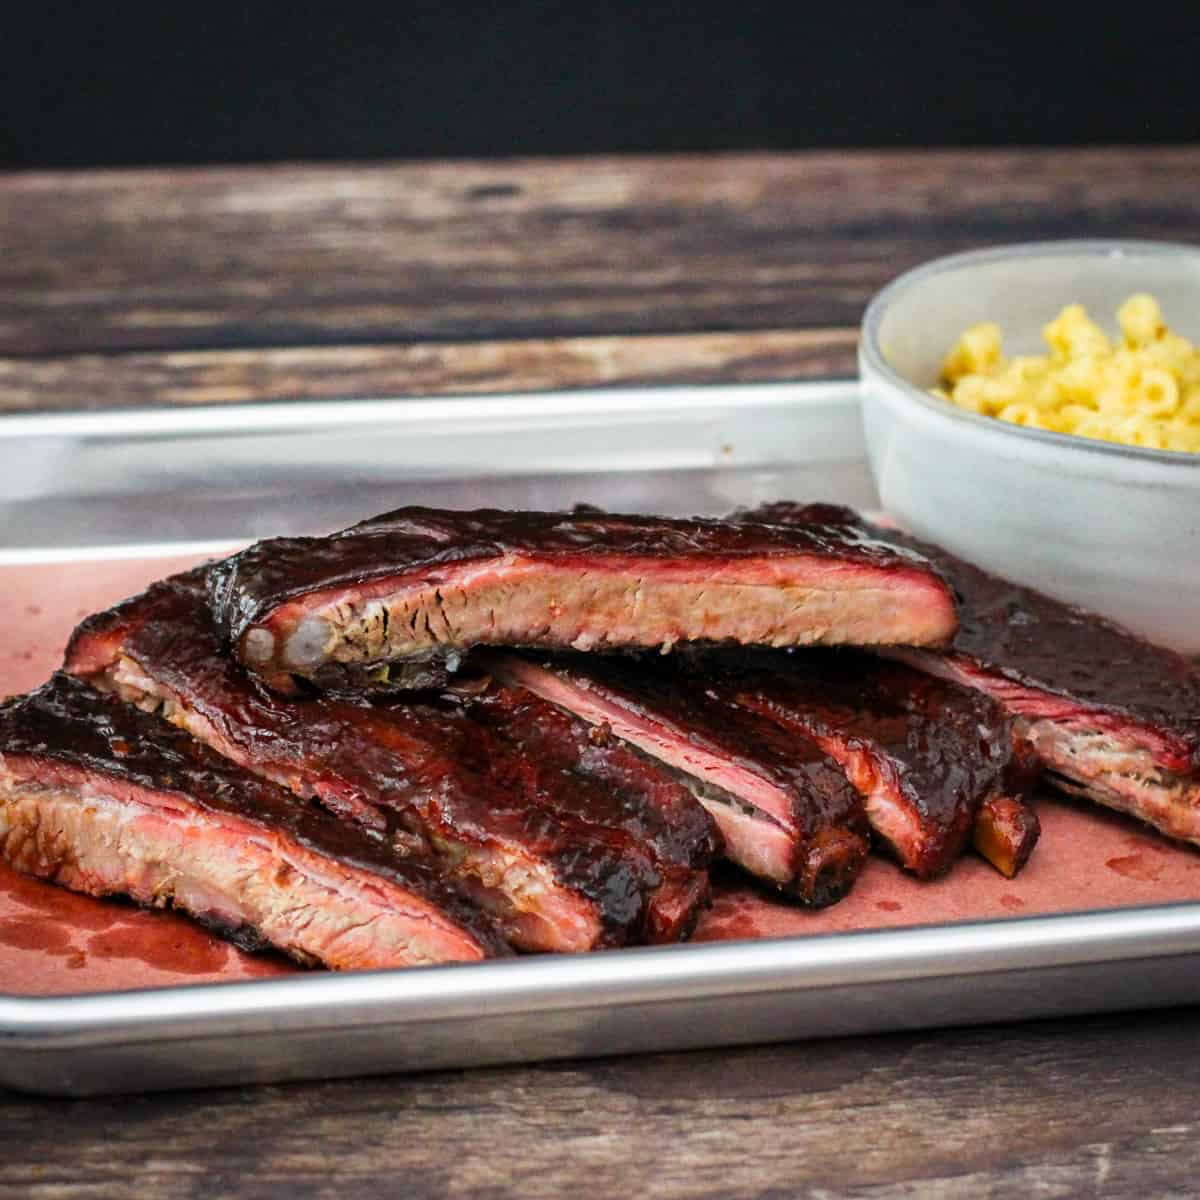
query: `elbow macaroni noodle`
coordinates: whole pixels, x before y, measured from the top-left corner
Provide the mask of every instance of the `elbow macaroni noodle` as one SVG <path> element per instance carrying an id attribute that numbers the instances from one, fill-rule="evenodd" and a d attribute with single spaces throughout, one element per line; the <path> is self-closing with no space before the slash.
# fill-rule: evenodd
<path id="1" fill-rule="evenodd" d="M 1078 303 L 1067 306 L 1042 331 L 1049 355 L 1004 357 L 1000 326 L 990 322 L 975 325 L 963 334 L 944 361 L 936 394 L 969 411 L 1026 426 L 1140 447 L 1200 453 L 1200 350 L 1165 326 L 1158 302 L 1147 294 L 1130 296 L 1117 310 L 1120 338 L 1114 343 Z"/>

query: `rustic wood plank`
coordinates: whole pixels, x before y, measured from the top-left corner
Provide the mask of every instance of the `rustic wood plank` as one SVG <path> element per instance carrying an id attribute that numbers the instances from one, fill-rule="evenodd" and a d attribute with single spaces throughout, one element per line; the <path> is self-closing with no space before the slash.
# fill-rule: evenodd
<path id="1" fill-rule="evenodd" d="M 176 351 L 38 358 L 0 358 L 0 413 L 163 404 L 219 404 L 269 400 L 507 392 L 640 384 L 741 382 L 852 375 L 858 331 L 850 329 L 709 334 L 392 345 L 278 348 L 257 350 Z"/>
<path id="2" fill-rule="evenodd" d="M 34 1200 L 122 1197 L 138 1192 L 164 1197 L 426 1197 L 697 1196 L 1015 1197 L 1193 1196 L 1200 1159 L 1200 1056 L 1194 1055 L 1200 1012 L 1188 1011 L 1023 1026 L 858 1039 L 733 1051 L 320 1084 L 76 1102 L 0 1096 L 0 1190 Z"/>
<path id="3" fill-rule="evenodd" d="M 887 278 L 923 259 L 968 246 L 1051 236 L 1194 237 L 1200 210 L 1200 148 L 1114 150 L 744 155 L 388 165 L 15 174 L 0 180 L 0 355 L 39 355 L 162 349 L 401 343 L 856 325 L 867 297 Z"/>

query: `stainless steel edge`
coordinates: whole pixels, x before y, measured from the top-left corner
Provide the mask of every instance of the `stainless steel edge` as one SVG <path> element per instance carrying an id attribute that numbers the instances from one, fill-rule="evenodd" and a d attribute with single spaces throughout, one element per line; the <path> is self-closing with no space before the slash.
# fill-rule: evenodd
<path id="1" fill-rule="evenodd" d="M 360 427 L 376 430 L 380 424 L 409 426 L 424 431 L 441 423 L 464 429 L 498 425 L 509 429 L 526 420 L 539 421 L 548 415 L 568 422 L 592 416 L 609 425 L 618 414 L 645 417 L 663 413 L 721 412 L 732 407 L 793 407 L 829 393 L 846 399 L 857 394 L 858 382 L 851 379 L 823 379 L 772 383 L 591 388 L 556 391 L 302 401 L 172 407 L 163 406 L 0 415 L 0 440 L 39 437 L 179 438 L 202 434 L 235 435 L 248 432 L 288 432 Z"/>
<path id="2" fill-rule="evenodd" d="M 406 503 L 545 508 L 585 501 L 627 510 L 715 512 L 802 486 L 850 503 L 870 504 L 874 489 L 864 468 L 856 384 L 844 380 L 786 384 L 601 390 L 527 395 L 299 403 L 0 417 L 0 555 L 6 563 L 50 549 L 95 553 L 145 542 L 225 544 L 258 536 L 318 532 Z"/>
<path id="3" fill-rule="evenodd" d="M 0 998 L 0 1083 L 60 1095 L 428 1069 L 790 1039 L 1190 1002 L 1200 996 L 1200 904 L 1177 905 L 805 938 L 707 944 L 417 970 L 337 975 L 60 998 Z"/>

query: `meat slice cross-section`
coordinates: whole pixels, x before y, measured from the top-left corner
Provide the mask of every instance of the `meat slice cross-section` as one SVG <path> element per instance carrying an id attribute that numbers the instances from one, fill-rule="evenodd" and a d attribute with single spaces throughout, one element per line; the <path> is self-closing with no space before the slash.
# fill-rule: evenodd
<path id="1" fill-rule="evenodd" d="M 19 870 L 94 896 L 124 894 L 147 906 L 176 906 L 248 948 L 270 945 L 305 963 L 339 968 L 371 968 L 474 961 L 507 951 L 495 928 L 460 891 L 418 863 L 401 859 L 383 840 L 234 765 L 183 732 L 61 673 L 33 694 L 0 705 L 0 856 Z"/>
<path id="2" fill-rule="evenodd" d="M 943 873 L 970 839 L 1004 874 L 1014 875 L 1033 850 L 1039 831 L 1036 815 L 1022 802 L 1032 780 L 1021 764 L 1015 764 L 1012 725 L 998 704 L 979 692 L 858 651 L 843 649 L 796 652 L 738 651 L 707 657 L 695 680 L 718 703 L 752 710 L 814 741 L 841 765 L 863 796 L 871 823 L 902 865 L 924 879 Z"/>
<path id="3" fill-rule="evenodd" d="M 623 831 L 647 849 L 662 880 L 649 899 L 647 940 L 656 943 L 674 942 L 690 934 L 709 897 L 708 866 L 723 841 L 711 816 L 690 791 L 658 763 L 636 753 L 618 739 L 599 735 L 595 727 L 524 689 L 493 683 L 469 690 L 465 710 L 512 752 L 511 762 L 528 777 L 527 786 L 537 791 L 549 806 L 587 824 Z"/>
<path id="4" fill-rule="evenodd" d="M 508 685 L 522 687 L 596 725 L 600 738 L 617 737 L 670 767 L 688 785 L 713 816 L 724 837 L 726 855 L 751 874 L 807 904 L 824 905 L 840 899 L 852 885 L 868 853 L 869 831 L 859 798 L 839 767 L 812 742 L 756 714 L 712 701 L 702 688 L 661 662 L 653 664 L 578 654 L 549 659 L 492 651 L 479 657 L 486 668 Z"/>
<path id="5" fill-rule="evenodd" d="M 886 652 L 928 672 L 977 688 L 996 699 L 1016 720 L 1017 731 L 1043 761 L 1049 779 L 1063 789 L 1140 818 L 1170 836 L 1200 844 L 1200 669 L 1180 655 L 1152 644 L 1101 617 L 985 571 L 944 550 L 902 532 L 877 528 L 848 508 L 780 503 L 750 511 L 745 519 L 797 528 L 810 524 L 824 530 L 836 525 L 883 539 L 932 559 L 961 599 L 961 627 L 949 646 L 939 650 L 894 647 Z"/>
<path id="6" fill-rule="evenodd" d="M 641 830 L 608 822 L 616 803 L 584 769 L 560 771 L 553 779 L 492 722 L 479 719 L 485 699 L 468 693 L 420 698 L 409 703 L 318 696 L 288 701 L 263 690 L 221 649 L 208 617 L 203 570 L 157 584 L 143 595 L 83 623 L 67 651 L 66 669 L 162 715 L 238 763 L 376 832 L 404 853 L 433 861 L 500 921 L 509 939 L 521 949 L 575 951 L 657 937 L 672 938 L 690 927 L 707 895 L 706 863 L 713 850 L 712 826 L 689 826 L 690 855 L 667 862 Z M 629 789 L 623 795 L 626 806 L 642 805 L 650 815 L 651 797 Z"/>
<path id="7" fill-rule="evenodd" d="M 786 646 L 815 643 L 934 645 L 948 641 L 957 626 L 953 596 L 940 576 L 915 553 L 886 546 L 862 531 L 842 527 L 787 529 L 715 520 L 616 515 L 589 510 L 572 513 L 437 510 L 413 507 L 386 514 L 328 537 L 268 540 L 215 566 L 210 577 L 213 609 L 224 638 L 248 667 L 278 690 L 292 690 L 298 676 L 322 686 L 420 687 L 439 684 L 472 645 L 494 645 L 558 649 L 669 648 L 684 641 Z"/>

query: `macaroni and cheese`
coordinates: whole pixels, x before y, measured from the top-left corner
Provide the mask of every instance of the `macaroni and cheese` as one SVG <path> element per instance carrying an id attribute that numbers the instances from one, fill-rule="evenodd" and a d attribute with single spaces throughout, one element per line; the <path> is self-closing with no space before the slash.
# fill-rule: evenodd
<path id="1" fill-rule="evenodd" d="M 980 323 L 965 332 L 944 361 L 937 393 L 964 409 L 1021 425 L 1136 446 L 1200 453 L 1200 350 L 1165 325 L 1158 302 L 1148 294 L 1130 296 L 1116 312 L 1121 336 L 1114 342 L 1077 303 L 1067 306 L 1042 331 L 1049 355 L 1004 357 L 1000 327 L 993 323 Z"/>

